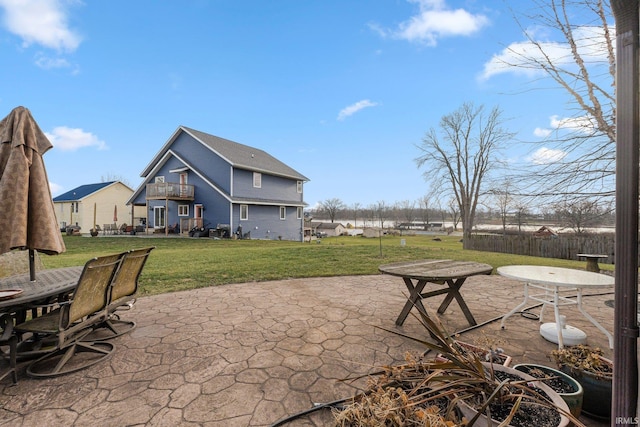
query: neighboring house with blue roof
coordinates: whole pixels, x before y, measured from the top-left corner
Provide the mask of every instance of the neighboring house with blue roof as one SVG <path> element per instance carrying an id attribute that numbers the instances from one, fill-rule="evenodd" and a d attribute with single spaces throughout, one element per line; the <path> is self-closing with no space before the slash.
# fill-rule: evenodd
<path id="1" fill-rule="evenodd" d="M 133 193 L 133 189 L 119 181 L 111 181 L 99 183 L 82 185 L 53 198 L 57 220 L 62 230 L 69 226 L 79 226 L 81 233 L 88 234 L 94 226 L 94 215 L 96 224 L 103 228 L 105 224 L 115 224 L 119 226 L 126 223 L 131 226 L 132 222 L 131 206 L 127 206 L 127 202 Z M 134 225 L 138 225 L 141 216 L 145 214 L 144 208 L 134 211 Z"/>
<path id="2" fill-rule="evenodd" d="M 303 198 L 303 184 L 309 179 L 264 151 L 186 127 L 181 125 L 173 134 L 142 172 L 143 182 L 128 202 L 137 206 L 144 206 L 148 215 L 148 225 L 161 232 L 178 225 L 183 234 L 196 226 L 220 230 L 226 229 L 233 235 L 241 235 L 255 239 L 277 239 L 303 241 L 303 209 L 306 205 Z"/>

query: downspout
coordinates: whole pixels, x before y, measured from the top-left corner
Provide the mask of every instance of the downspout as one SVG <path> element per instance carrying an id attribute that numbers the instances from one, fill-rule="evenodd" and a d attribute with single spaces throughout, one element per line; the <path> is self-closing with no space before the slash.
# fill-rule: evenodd
<path id="1" fill-rule="evenodd" d="M 638 64 L 639 32 L 639 0 L 612 0 L 611 4 L 616 23 L 616 211 L 614 337 L 614 363 L 611 426 L 618 425 L 621 419 L 637 420 L 638 372 L 637 341 L 639 335 L 637 315 L 638 297 L 638 232 L 639 138 L 639 68 Z"/>
<path id="2" fill-rule="evenodd" d="M 231 200 L 229 206 L 230 211 L 229 212 L 229 228 L 230 226 L 229 233 L 230 237 L 234 234 L 233 213 L 234 205 L 233 198 L 234 194 L 233 187 L 234 183 L 233 176 L 233 166 L 230 166 L 230 182 L 229 195 Z"/>

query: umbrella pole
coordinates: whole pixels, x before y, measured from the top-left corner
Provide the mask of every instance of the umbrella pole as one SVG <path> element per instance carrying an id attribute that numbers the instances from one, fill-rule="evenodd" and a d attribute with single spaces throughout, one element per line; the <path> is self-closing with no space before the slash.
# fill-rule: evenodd
<path id="1" fill-rule="evenodd" d="M 32 282 L 36 281 L 35 262 L 35 252 L 32 248 L 28 250 L 29 257 L 29 261 L 30 281 L 33 281 Z"/>

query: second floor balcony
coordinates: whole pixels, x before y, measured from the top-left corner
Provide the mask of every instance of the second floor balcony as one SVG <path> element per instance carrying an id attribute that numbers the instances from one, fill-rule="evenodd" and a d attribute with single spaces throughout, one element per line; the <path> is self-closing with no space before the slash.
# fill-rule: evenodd
<path id="1" fill-rule="evenodd" d="M 182 200 L 194 200 L 194 195 L 195 191 L 193 185 L 176 183 L 154 183 L 146 185 L 146 200 L 159 199 Z"/>

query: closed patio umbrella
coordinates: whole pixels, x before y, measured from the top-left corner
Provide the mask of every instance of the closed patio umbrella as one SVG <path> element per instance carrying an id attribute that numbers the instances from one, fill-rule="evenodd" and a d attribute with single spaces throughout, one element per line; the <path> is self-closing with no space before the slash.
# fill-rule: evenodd
<path id="1" fill-rule="evenodd" d="M 15 249 L 29 250 L 31 281 L 35 280 L 34 250 L 47 254 L 58 254 L 66 250 L 56 219 L 49 183 L 42 155 L 53 146 L 34 120 L 29 110 L 23 107 L 16 107 L 0 123 L 0 213 L 0 254 Z"/>

